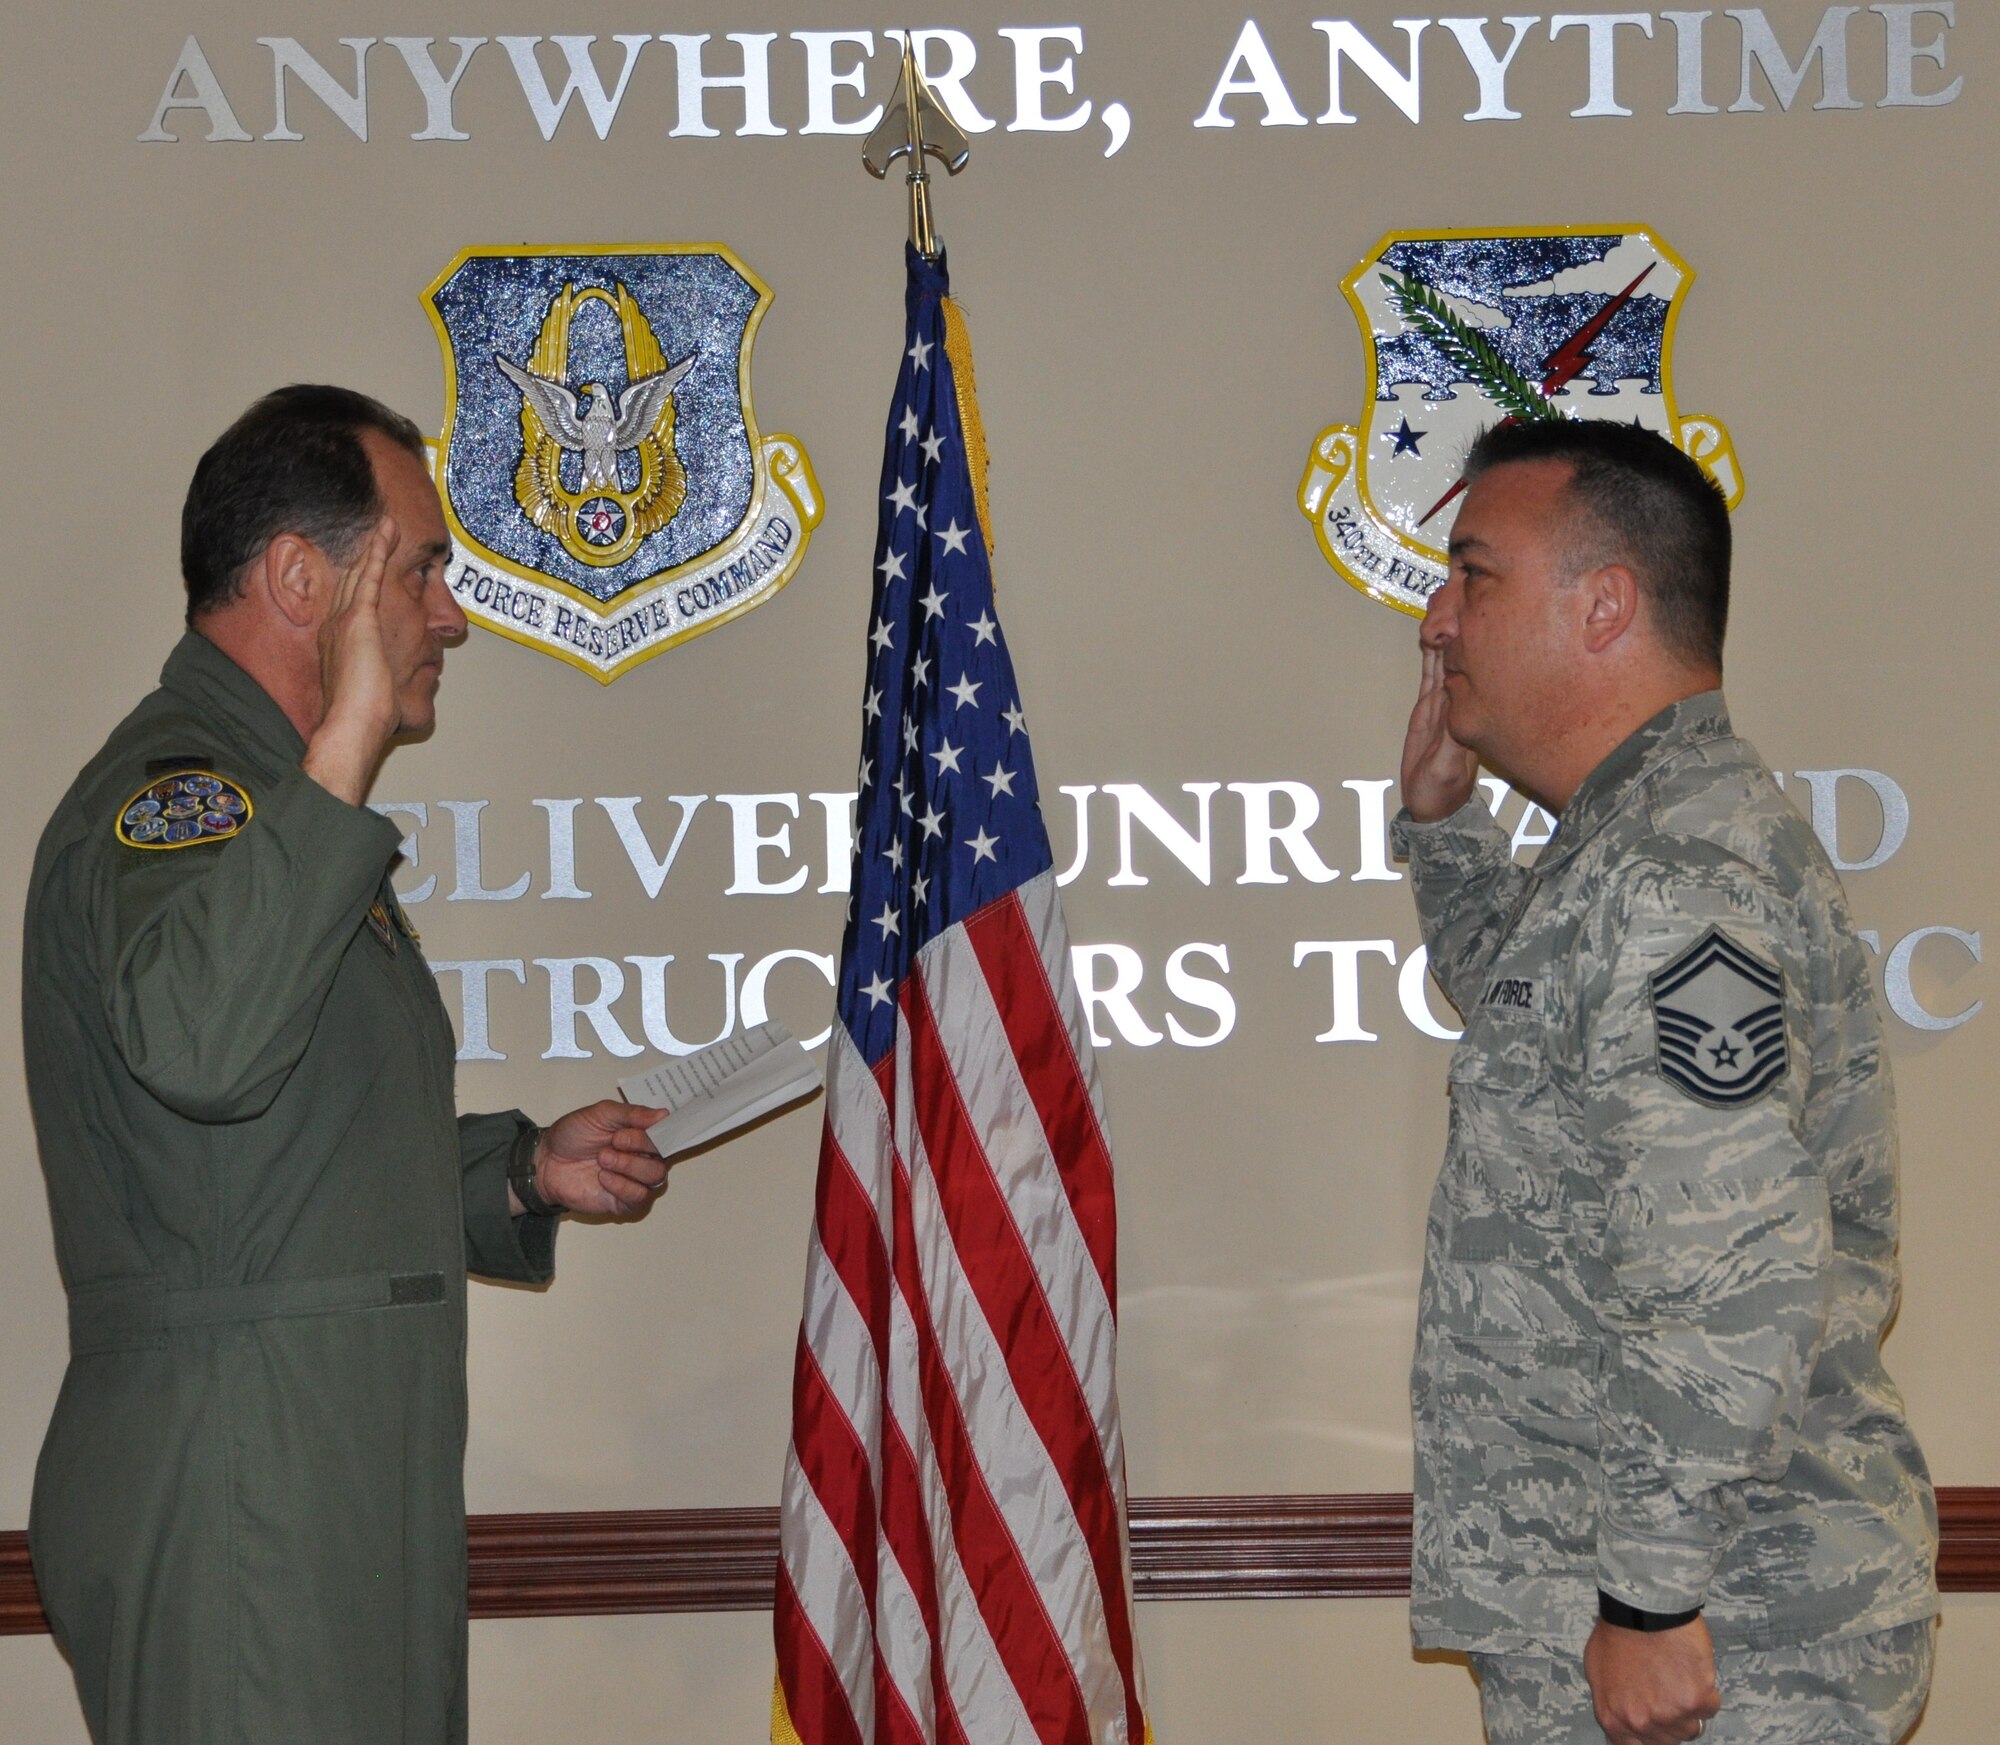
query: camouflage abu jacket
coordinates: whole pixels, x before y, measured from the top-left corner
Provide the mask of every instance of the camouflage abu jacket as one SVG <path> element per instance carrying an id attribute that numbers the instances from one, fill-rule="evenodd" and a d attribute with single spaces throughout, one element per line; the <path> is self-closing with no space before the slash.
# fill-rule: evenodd
<path id="1" fill-rule="evenodd" d="M 1718 1644 L 1763 1646 L 1872 1631 L 1934 1614 L 1936 1513 L 1928 1474 L 1878 1350 L 1898 1298 L 1896 1145 L 1892 1085 L 1868 969 L 1839 884 L 1811 831 L 1731 724 L 1719 692 L 1686 698 L 1640 729 L 1585 780 L 1532 871 L 1519 868 L 1479 799 L 1433 825 L 1399 817 L 1433 972 L 1466 1020 L 1450 1069 L 1450 1137 L 1429 1217 L 1412 1389 L 1416 1446 L 1412 1619 L 1418 1646 L 1489 1651 L 1577 1650 L 1594 1624 L 1596 1589 L 1653 1612 L 1702 1606 Z"/>

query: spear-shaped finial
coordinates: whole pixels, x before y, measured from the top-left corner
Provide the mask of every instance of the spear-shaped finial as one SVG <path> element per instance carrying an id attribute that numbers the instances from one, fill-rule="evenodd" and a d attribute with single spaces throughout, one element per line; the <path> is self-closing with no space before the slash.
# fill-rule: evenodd
<path id="1" fill-rule="evenodd" d="M 863 161 L 870 173 L 881 180 L 896 159 L 907 155 L 911 245 L 926 261 L 935 262 L 942 249 L 932 220 L 926 155 L 937 158 L 951 174 L 957 174 L 969 159 L 969 143 L 927 85 L 917 61 L 913 34 L 905 29 L 897 94 L 885 107 L 883 118 L 864 144 Z"/>

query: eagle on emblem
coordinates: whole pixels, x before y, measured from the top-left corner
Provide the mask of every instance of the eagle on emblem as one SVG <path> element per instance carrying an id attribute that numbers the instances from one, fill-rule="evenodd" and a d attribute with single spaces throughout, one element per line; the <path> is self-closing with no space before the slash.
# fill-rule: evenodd
<path id="1" fill-rule="evenodd" d="M 580 414 L 578 393 L 562 382 L 533 374 L 503 357 L 497 357 L 498 367 L 514 382 L 561 450 L 582 452 L 583 484 L 616 489 L 620 485 L 616 453 L 638 446 L 659 420 L 662 407 L 695 360 L 691 359 L 631 384 L 616 397 L 604 383 L 585 383 L 580 391 L 592 396 L 589 410 Z"/>
<path id="2" fill-rule="evenodd" d="M 686 497 L 686 474 L 674 448 L 675 392 L 698 361 L 696 353 L 670 366 L 642 309 L 621 281 L 614 296 L 600 288 L 567 284 L 551 301 L 526 367 L 498 354 L 493 361 L 520 392 L 523 454 L 515 475 L 515 499 L 532 524 L 556 536 L 573 557 L 597 567 L 607 567 L 625 559 L 644 538 L 668 525 Z M 581 304 L 596 299 L 616 309 L 622 327 L 628 384 L 618 395 L 600 381 L 571 387 L 566 379 L 569 330 Z M 624 489 L 617 457 L 626 450 L 637 450 L 640 474 L 633 490 Z M 570 490 L 560 476 L 565 453 L 580 455 L 580 489 Z"/>

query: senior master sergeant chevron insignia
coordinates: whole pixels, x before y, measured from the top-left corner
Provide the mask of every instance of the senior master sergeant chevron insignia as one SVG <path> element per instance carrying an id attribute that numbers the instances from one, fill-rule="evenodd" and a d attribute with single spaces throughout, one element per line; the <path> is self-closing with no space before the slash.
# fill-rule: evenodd
<path id="1" fill-rule="evenodd" d="M 1717 928 L 1713 928 L 1649 979 L 1656 1023 L 1658 1071 L 1700 1102 L 1731 1107 L 1755 1100 L 1783 1077 L 1788 1065 L 1782 973 L 1743 948 Z"/>

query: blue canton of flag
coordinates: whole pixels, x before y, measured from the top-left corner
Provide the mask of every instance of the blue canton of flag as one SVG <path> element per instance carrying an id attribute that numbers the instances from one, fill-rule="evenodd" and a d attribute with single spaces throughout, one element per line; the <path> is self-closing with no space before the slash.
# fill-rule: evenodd
<path id="1" fill-rule="evenodd" d="M 946 276 L 911 251 L 906 344 L 885 444 L 860 769 L 854 890 L 843 946 L 837 1010 L 864 1061 L 874 1063 L 895 1044 L 898 992 L 922 944 L 1052 865 L 1011 661 L 995 615 L 990 557 L 978 507 L 962 405 L 970 403 L 971 382 L 959 383 L 946 344 Z"/>

